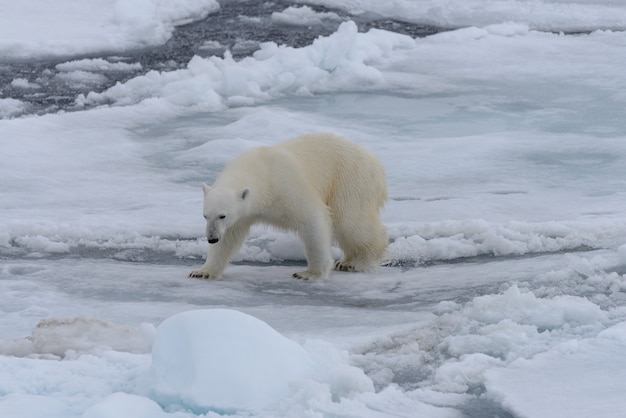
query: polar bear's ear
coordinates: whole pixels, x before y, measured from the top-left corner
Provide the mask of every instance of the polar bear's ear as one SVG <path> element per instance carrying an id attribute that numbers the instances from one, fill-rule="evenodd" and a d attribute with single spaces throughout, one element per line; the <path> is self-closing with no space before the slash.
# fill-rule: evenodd
<path id="1" fill-rule="evenodd" d="M 250 192 L 249 188 L 244 188 L 246 189 L 243 189 L 240 195 L 242 200 L 244 200 L 248 197 Z"/>
<path id="2" fill-rule="evenodd" d="M 205 195 L 209 193 L 211 190 L 211 186 L 207 185 L 209 184 L 203 183 L 202 188 L 203 186 L 203 190 Z"/>

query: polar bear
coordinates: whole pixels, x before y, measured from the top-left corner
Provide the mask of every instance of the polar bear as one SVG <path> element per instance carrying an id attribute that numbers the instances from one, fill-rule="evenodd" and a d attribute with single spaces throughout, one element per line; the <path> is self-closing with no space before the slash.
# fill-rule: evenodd
<path id="1" fill-rule="evenodd" d="M 311 134 L 276 145 L 248 150 L 230 162 L 211 186 L 204 184 L 204 215 L 209 248 L 205 264 L 201 268 L 190 273 L 188 277 L 220 279 L 226 266 L 240 248 L 253 224 L 261 223 L 296 232 L 303 241 L 308 265 L 306 270 L 292 274 L 294 278 L 305 280 L 327 278 L 332 267 L 341 271 L 369 271 L 376 267 L 386 252 L 388 241 L 386 228 L 381 223 L 379 213 L 388 198 L 385 170 L 378 158 L 362 147 L 331 134 Z M 344 253 L 343 259 L 333 264 L 331 248 L 334 239 Z"/>

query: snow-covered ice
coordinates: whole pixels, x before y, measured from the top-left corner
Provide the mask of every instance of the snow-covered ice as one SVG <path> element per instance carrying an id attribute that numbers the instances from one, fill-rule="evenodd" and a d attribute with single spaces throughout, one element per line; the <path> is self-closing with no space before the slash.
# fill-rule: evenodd
<path id="1" fill-rule="evenodd" d="M 266 42 L 250 57 L 193 57 L 185 68 L 148 72 L 108 88 L 75 97 L 78 110 L 35 116 L 20 99 L 0 98 L 0 417 L 170 417 L 221 416 L 298 417 L 621 416 L 626 407 L 622 392 L 626 327 L 626 80 L 621 63 L 626 62 L 626 7 L 615 1 L 424 1 L 322 0 L 290 5 L 272 17 L 279 24 L 307 24 L 336 19 L 337 12 L 314 10 L 314 5 L 457 29 L 418 39 L 377 29 L 363 33 L 348 19 L 334 33 L 300 49 Z M 374 151 L 386 166 L 391 197 L 382 217 L 390 233 L 389 263 L 374 274 L 333 273 L 329 281 L 302 284 L 289 278 L 303 261 L 303 246 L 294 235 L 257 226 L 221 282 L 190 280 L 185 275 L 203 262 L 206 246 L 201 208 L 201 182 L 211 182 L 226 162 L 246 149 L 320 131 L 342 135 Z M 180 23 L 198 20 L 220 8 L 217 1 L 186 0 L 177 6 L 155 0 L 95 2 L 33 2 L 0 5 L 0 55 L 3 59 L 65 57 L 56 68 L 60 82 L 96 86 L 107 73 L 141 71 L 140 64 L 96 57 L 99 52 L 122 54 L 134 48 L 164 43 Z M 46 87 L 16 76 L 10 86 L 35 95 Z M 244 390 L 242 382 L 262 390 Z"/>
<path id="2" fill-rule="evenodd" d="M 5 59 L 63 56 L 109 52 L 156 45 L 166 42 L 176 26 L 205 17 L 208 14 L 219 10 L 219 3 L 215 0 L 181 0 L 174 2 L 155 0 L 87 0 L 78 2 L 69 0 L 62 0 L 51 4 L 44 0 L 30 0 L 26 2 L 0 2 L 0 55 Z"/>
<path id="3" fill-rule="evenodd" d="M 170 317 L 159 326 L 152 350 L 152 362 L 151 371 L 157 396 L 196 411 L 214 411 L 231 414 L 240 411 L 260 411 L 288 395 L 290 383 L 308 378 L 314 371 L 314 361 L 301 346 L 281 335 L 265 323 L 251 316 L 236 311 L 223 310 L 189 311 Z"/>
<path id="4" fill-rule="evenodd" d="M 514 362 L 506 369 L 489 370 L 486 377 L 486 386 L 493 397 L 521 416 L 579 416 L 581 411 L 592 416 L 605 417 L 617 417 L 622 415 L 621 384 L 626 378 L 624 359 L 621 354 L 625 348 L 624 341 L 624 322 L 600 332 L 595 338 L 568 341 L 536 356 L 531 360 L 521 359 Z M 589 402 L 589 399 L 602 399 L 602 402 Z"/>
<path id="5" fill-rule="evenodd" d="M 26 104 L 22 101 L 18 99 L 8 98 L 0 98 L 0 118 L 7 118 L 19 115 L 23 113 L 26 109 Z M 19 79 L 16 83 L 20 84 Z"/>
<path id="6" fill-rule="evenodd" d="M 301 3 L 338 7 L 349 11 L 354 14 L 368 13 L 398 20 L 454 28 L 470 26 L 483 26 L 511 21 L 524 22 L 536 29 L 562 31 L 581 31 L 603 29 L 624 30 L 626 23 L 626 12 L 619 0 L 597 0 L 592 3 L 582 0 L 424 0 L 396 0 L 392 2 L 383 2 L 375 0 L 346 0 L 340 2 L 336 0 L 296 0 Z"/>
<path id="7" fill-rule="evenodd" d="M 337 21 L 342 19 L 335 12 L 317 12 L 308 6 L 303 6 L 301 7 L 289 7 L 281 12 L 274 12 L 271 16 L 272 22 L 280 24 L 307 26 L 322 25 L 324 20 L 332 20 Z"/>

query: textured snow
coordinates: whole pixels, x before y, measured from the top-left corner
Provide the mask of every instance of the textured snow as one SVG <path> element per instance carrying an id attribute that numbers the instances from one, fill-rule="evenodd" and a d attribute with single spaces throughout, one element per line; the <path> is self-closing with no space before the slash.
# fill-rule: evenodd
<path id="1" fill-rule="evenodd" d="M 155 0 L 87 0 L 78 2 L 70 0 L 58 0 L 52 5 L 44 0 L 31 0 L 27 2 L 0 2 L 0 54 L 4 59 L 61 56 L 99 52 L 119 51 L 165 43 L 171 36 L 175 26 L 199 19 L 219 9 L 219 3 L 215 0 L 186 0 L 174 2 Z"/>

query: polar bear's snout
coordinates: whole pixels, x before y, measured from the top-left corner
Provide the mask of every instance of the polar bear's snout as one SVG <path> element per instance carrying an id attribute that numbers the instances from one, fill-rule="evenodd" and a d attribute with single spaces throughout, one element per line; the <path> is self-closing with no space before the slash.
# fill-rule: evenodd
<path id="1" fill-rule="evenodd" d="M 213 221 L 208 223 L 206 231 L 206 236 L 209 244 L 214 244 L 218 242 L 220 238 L 220 232 L 218 226 L 216 225 L 216 221 Z"/>
<path id="2" fill-rule="evenodd" d="M 206 232 L 206 236 L 209 244 L 214 244 L 218 242 L 220 238 L 220 234 L 217 228 L 213 227 L 208 227 Z"/>

